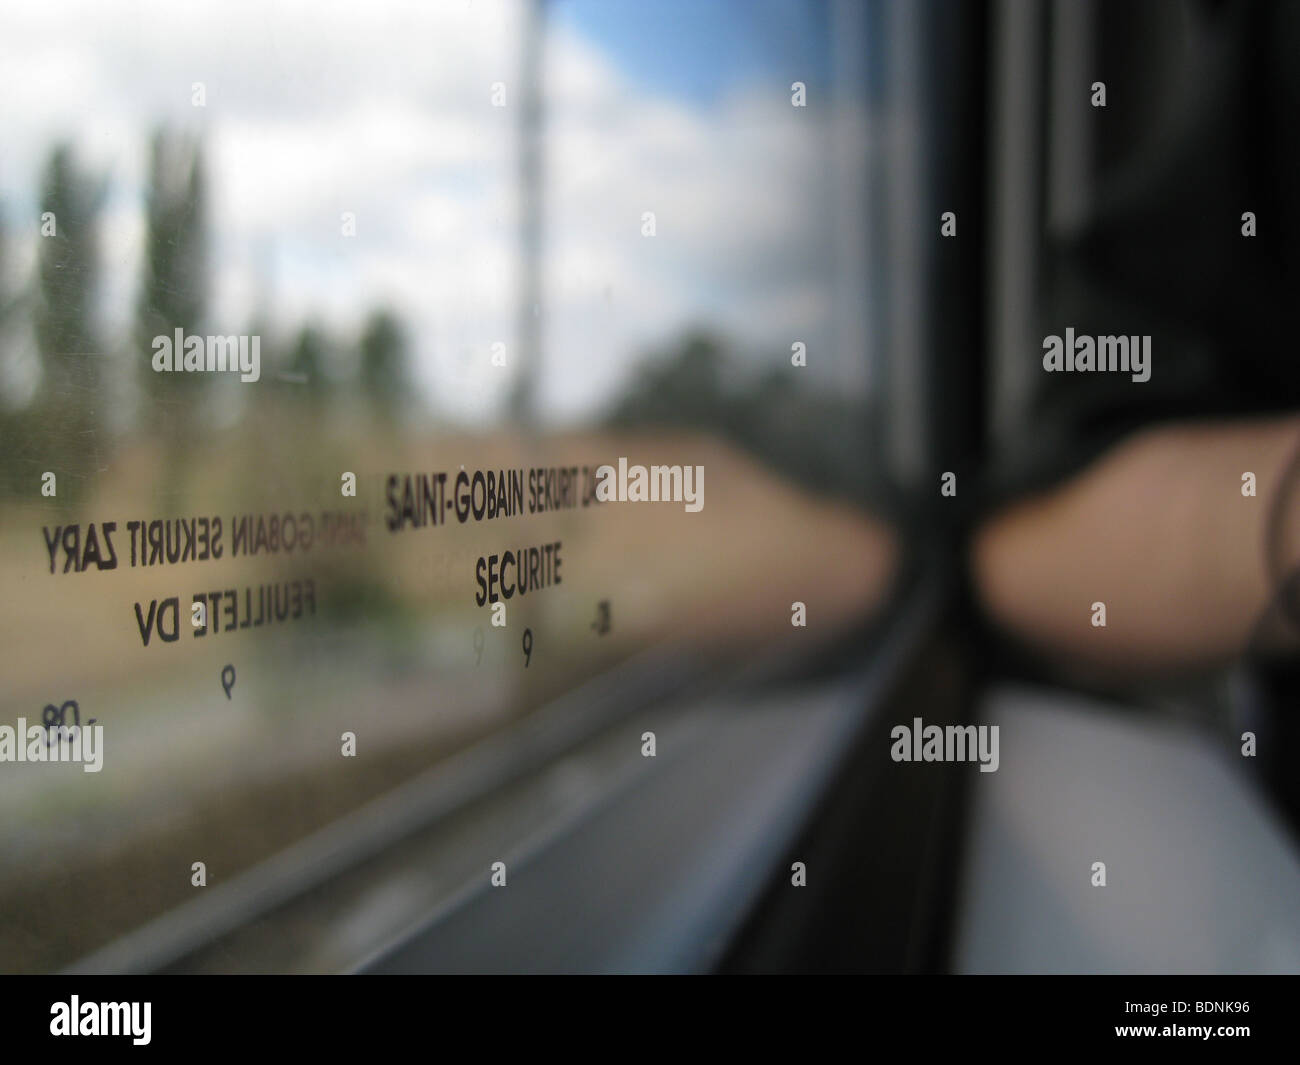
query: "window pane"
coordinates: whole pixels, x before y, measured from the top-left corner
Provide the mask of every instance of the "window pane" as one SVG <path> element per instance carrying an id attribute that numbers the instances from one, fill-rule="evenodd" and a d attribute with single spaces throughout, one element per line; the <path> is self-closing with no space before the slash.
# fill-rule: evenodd
<path id="1" fill-rule="evenodd" d="M 0 173 L 0 521 L 2 714 L 12 745 L 1 765 L 0 959 L 16 971 L 59 968 L 181 905 L 606 669 L 656 645 L 718 667 L 844 629 L 877 608 L 889 588 L 898 547 L 866 506 L 877 380 L 869 271 L 867 13 L 856 5 L 371 3 L 363 7 L 247 2 L 136 5 L 130 18 L 93 4 L 54 3 L 4 12 L 0 72 L 7 151 Z M 57 725 L 76 725 L 79 763 L 30 760 L 74 749 Z"/>

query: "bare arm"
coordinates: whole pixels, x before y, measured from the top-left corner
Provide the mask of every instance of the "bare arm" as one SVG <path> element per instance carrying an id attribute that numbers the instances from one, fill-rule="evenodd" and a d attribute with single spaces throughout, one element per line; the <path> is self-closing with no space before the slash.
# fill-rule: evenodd
<path id="1" fill-rule="evenodd" d="M 1087 665 L 1142 671 L 1224 662 L 1243 652 L 1274 591 L 1265 557 L 1265 537 L 1269 514 L 1300 435 L 1300 416 L 1156 427 L 1122 442 L 1067 485 L 998 514 L 978 531 L 973 550 L 974 573 L 986 608 L 994 619 L 1028 643 Z M 1300 559 L 1294 522 L 1283 522 L 1286 557 Z M 1256 474 L 1256 497 L 1243 496 L 1242 474 Z M 1106 627 L 1093 626 L 1093 603 L 1105 603 Z"/>

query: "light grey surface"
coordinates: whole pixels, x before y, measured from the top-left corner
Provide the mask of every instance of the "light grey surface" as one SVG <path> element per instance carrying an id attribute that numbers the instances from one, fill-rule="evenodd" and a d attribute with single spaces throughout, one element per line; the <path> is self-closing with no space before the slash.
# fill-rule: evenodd
<path id="1" fill-rule="evenodd" d="M 1000 727 L 1000 770 L 975 778 L 953 965 L 960 972 L 1057 973 L 1300 973 L 1300 858 L 1281 823 L 1231 762 L 1235 755 L 1189 725 L 1053 692 L 1000 688 L 986 696 L 980 721 Z M 1107 885 L 1092 885 L 1092 863 L 1105 862 Z"/>
<path id="2" fill-rule="evenodd" d="M 507 886 L 491 888 L 485 871 L 474 889 L 362 968 L 377 973 L 445 972 L 699 972 L 711 966 L 769 877 L 773 859 L 797 832 L 863 713 L 856 689 L 842 685 L 790 692 L 740 705 L 705 705 L 684 720 L 674 736 L 661 738 L 659 756 L 614 796 L 547 839 L 507 859 Z"/>
<path id="3" fill-rule="evenodd" d="M 486 869 L 465 889 L 355 967 L 357 972 L 620 973 L 704 972 L 715 966 L 773 874 L 790 875 L 778 866 L 858 736 L 931 626 L 943 593 L 941 578 L 930 575 L 911 592 L 863 672 L 792 687 L 768 683 L 760 697 L 751 690 L 688 705 L 659 731 L 657 757 L 632 759 L 641 764 L 576 815 L 503 857 L 509 871 L 505 887 L 490 887 Z"/>

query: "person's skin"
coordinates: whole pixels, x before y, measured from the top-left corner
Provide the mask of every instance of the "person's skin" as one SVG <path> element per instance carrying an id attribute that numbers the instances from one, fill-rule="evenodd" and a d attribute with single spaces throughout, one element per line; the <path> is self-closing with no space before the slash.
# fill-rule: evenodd
<path id="1" fill-rule="evenodd" d="M 1156 427 L 1127 438 L 1067 484 L 997 514 L 980 528 L 973 543 L 972 568 L 986 610 L 997 623 L 1026 643 L 1079 665 L 1126 672 L 1155 672 L 1227 662 L 1243 652 L 1276 591 L 1265 555 L 1266 526 L 1281 481 L 1300 439 L 1300 415 L 1238 422 L 1192 423 Z M 1289 503 L 1283 546 L 1289 569 L 1300 560 L 1300 503 Z M 1242 473 L 1256 474 L 1256 496 L 1242 496 Z M 1105 603 L 1106 627 L 1093 626 L 1093 603 Z"/>

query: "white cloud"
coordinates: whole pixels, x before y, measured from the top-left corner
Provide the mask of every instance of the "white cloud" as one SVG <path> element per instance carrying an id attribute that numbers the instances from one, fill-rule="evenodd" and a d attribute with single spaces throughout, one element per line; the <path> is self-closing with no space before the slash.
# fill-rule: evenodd
<path id="1" fill-rule="evenodd" d="M 112 320 L 130 320 L 142 241 L 142 188 L 149 130 L 163 119 L 203 131 L 212 198 L 214 320 L 232 332 L 262 308 L 286 331 L 308 316 L 351 330 L 377 302 L 392 302 L 406 319 L 417 346 L 420 376 L 436 402 L 481 415 L 510 378 L 485 366 L 491 341 L 506 338 L 514 351 L 517 249 L 518 2 L 342 3 L 247 0 L 121 5 L 45 1 L 0 14 L 0 95 L 7 149 L 0 171 L 0 195 L 9 225 L 35 217 L 39 169 L 56 135 L 71 136 L 83 160 L 112 179 L 102 234 Z M 656 94 L 628 82 L 608 56 L 570 29 L 554 26 L 546 43 L 544 397 L 557 414 L 577 414 L 604 400 L 628 376 L 631 358 L 692 322 L 721 323 L 757 351 L 788 352 L 790 336 L 824 344 L 831 334 L 837 215 L 825 169 L 826 127 L 813 113 L 791 108 L 783 78 L 763 92 L 725 98 L 711 108 Z M 509 107 L 491 107 L 489 85 L 506 81 Z M 657 213 L 658 236 L 639 235 L 643 210 Z M 206 84 L 208 107 L 190 107 L 190 84 Z M 340 236 L 342 211 L 357 215 L 357 237 Z M 19 234 L 20 256 L 37 240 L 33 226 Z"/>

